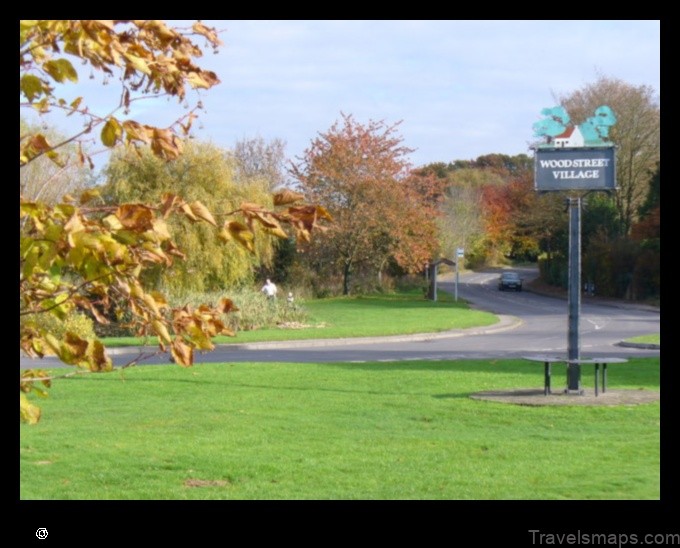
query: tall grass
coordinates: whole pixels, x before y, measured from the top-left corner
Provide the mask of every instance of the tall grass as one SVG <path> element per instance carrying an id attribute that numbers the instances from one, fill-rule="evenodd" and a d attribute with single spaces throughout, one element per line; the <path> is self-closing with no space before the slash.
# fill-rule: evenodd
<path id="1" fill-rule="evenodd" d="M 173 306 L 182 306 L 189 304 L 195 307 L 201 304 L 217 304 L 221 298 L 228 297 L 233 301 L 239 310 L 226 316 L 229 327 L 236 331 L 248 331 L 289 325 L 304 324 L 308 316 L 305 308 L 295 301 L 295 295 L 292 303 L 287 302 L 287 291 L 280 289 L 277 298 L 273 300 L 269 300 L 259 291 L 246 287 L 231 289 L 227 292 L 196 293 L 188 292 L 181 296 L 171 297 L 169 302 Z"/>

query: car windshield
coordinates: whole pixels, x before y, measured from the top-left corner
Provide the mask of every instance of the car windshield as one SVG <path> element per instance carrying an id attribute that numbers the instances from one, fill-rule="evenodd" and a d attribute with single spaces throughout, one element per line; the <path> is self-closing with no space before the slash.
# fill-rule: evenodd
<path id="1" fill-rule="evenodd" d="M 514 273 L 503 273 L 502 276 L 503 279 L 510 280 L 516 280 L 519 278 L 518 274 Z"/>

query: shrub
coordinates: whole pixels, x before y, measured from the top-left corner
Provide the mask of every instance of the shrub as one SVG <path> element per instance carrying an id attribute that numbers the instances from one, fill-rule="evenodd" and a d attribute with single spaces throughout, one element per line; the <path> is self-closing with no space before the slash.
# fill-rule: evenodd
<path id="1" fill-rule="evenodd" d="M 243 331 L 280 326 L 285 326 L 289 324 L 306 322 L 307 314 L 305 309 L 300 303 L 300 296 L 295 297 L 295 301 L 291 305 L 287 301 L 287 296 L 289 289 L 279 286 L 278 297 L 274 300 L 270 301 L 258 290 L 250 288 L 231 289 L 227 292 L 195 293 L 188 293 L 181 297 L 172 297 L 169 303 L 173 306 L 183 306 L 187 304 L 195 307 L 201 304 L 215 305 L 225 296 L 231 299 L 238 308 L 238 312 L 228 314 L 225 318 L 228 326 L 235 331 L 243 330 Z"/>
<path id="2" fill-rule="evenodd" d="M 71 312 L 65 318 L 61 319 L 52 314 L 36 314 L 25 317 L 21 317 L 20 321 L 22 325 L 39 327 L 54 335 L 58 339 L 63 339 L 66 333 L 70 332 L 83 339 L 95 339 L 94 321 L 80 312 Z"/>

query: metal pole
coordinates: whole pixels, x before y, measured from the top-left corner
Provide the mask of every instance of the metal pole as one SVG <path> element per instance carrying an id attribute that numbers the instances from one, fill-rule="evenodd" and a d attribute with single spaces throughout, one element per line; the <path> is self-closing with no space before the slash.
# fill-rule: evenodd
<path id="1" fill-rule="evenodd" d="M 433 299 L 432 299 L 435 303 L 437 300 L 437 282 L 438 266 L 436 263 L 433 267 L 432 281 L 433 293 Z"/>
<path id="2" fill-rule="evenodd" d="M 581 393 L 581 375 L 580 364 L 572 362 L 580 359 L 579 322 L 581 299 L 581 197 L 570 197 L 569 202 L 570 219 L 569 232 L 569 263 L 568 298 L 569 318 L 568 337 L 567 393 Z"/>
<path id="3" fill-rule="evenodd" d="M 458 257 L 456 257 L 455 266 L 455 279 L 454 292 L 455 302 L 459 301 L 458 300 L 458 290 L 459 276 L 458 261 L 459 261 Z"/>

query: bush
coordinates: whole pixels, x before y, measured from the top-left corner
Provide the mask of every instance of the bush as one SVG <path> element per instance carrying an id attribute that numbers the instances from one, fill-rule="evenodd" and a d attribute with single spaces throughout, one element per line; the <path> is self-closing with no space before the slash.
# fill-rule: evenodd
<path id="1" fill-rule="evenodd" d="M 54 315 L 48 313 L 40 314 L 36 314 L 26 317 L 21 317 L 20 322 L 25 326 L 34 326 L 45 330 L 52 334 L 58 339 L 63 339 L 66 333 L 70 332 L 83 339 L 93 339 L 96 337 L 94 327 L 94 322 L 88 317 L 81 313 L 75 312 L 70 312 L 64 319 L 60 319 Z"/>
<path id="2" fill-rule="evenodd" d="M 258 290 L 251 288 L 232 289 L 227 292 L 195 293 L 188 293 L 181 297 L 172 297 L 169 302 L 173 306 L 183 306 L 187 304 L 195 307 L 201 304 L 215 305 L 225 296 L 231 299 L 238 308 L 238 312 L 227 314 L 225 318 L 227 325 L 235 332 L 241 330 L 245 331 L 286 325 L 305 322 L 308 315 L 304 307 L 299 304 L 300 296 L 296 296 L 292 305 L 287 302 L 288 289 L 279 286 L 278 297 L 274 300 L 270 301 Z"/>

